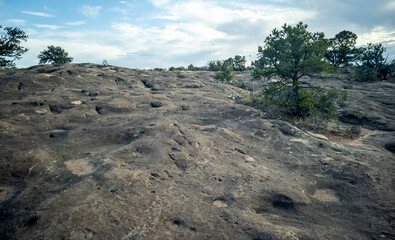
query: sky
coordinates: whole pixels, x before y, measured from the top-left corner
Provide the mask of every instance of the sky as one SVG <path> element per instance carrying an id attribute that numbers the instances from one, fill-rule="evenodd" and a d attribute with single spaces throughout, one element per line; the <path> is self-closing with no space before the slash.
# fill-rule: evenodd
<path id="1" fill-rule="evenodd" d="M 109 64 L 131 68 L 164 68 L 193 65 L 204 66 L 211 60 L 225 59 L 237 55 L 245 56 L 248 62 L 256 59 L 258 46 L 264 45 L 264 40 L 274 28 L 280 28 L 285 23 L 293 25 L 300 21 L 309 25 L 308 31 L 317 32 L 324 32 L 329 39 L 342 30 L 352 31 L 358 35 L 357 45 L 362 46 L 368 43 L 382 43 L 388 50 L 384 53 L 390 59 L 395 59 L 395 0 L 212 0 L 63 0 L 0 0 L 0 25 L 20 28 L 26 32 L 29 37 L 27 42 L 22 44 L 30 50 L 20 60 L 16 61 L 18 67 L 38 65 L 37 55 L 50 45 L 61 46 L 74 58 L 73 62 L 77 63 L 88 62 L 100 64 L 106 59 Z"/>

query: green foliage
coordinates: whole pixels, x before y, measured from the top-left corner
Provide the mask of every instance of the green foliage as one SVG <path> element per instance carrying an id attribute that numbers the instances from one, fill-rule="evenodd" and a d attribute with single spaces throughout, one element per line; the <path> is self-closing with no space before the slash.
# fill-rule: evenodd
<path id="1" fill-rule="evenodd" d="M 110 66 L 109 65 L 106 59 L 105 59 L 102 61 L 102 65 L 106 66 Z"/>
<path id="2" fill-rule="evenodd" d="M 234 59 L 233 60 L 233 66 L 234 70 L 238 71 L 242 71 L 246 70 L 246 61 L 245 56 L 235 55 Z"/>
<path id="3" fill-rule="evenodd" d="M 233 58 L 229 58 L 225 60 L 220 60 L 212 61 L 208 62 L 208 70 L 211 71 L 224 71 L 228 68 L 231 67 L 235 70 L 239 71 L 243 71 L 246 70 L 246 66 L 245 68 L 246 63 L 245 56 L 235 55 L 235 57 Z"/>
<path id="4" fill-rule="evenodd" d="M 269 77 L 278 76 L 282 79 L 291 79 L 295 85 L 301 77 L 309 74 L 322 71 L 327 69 L 328 65 L 324 60 L 324 55 L 329 45 L 329 41 L 325 37 L 323 32 L 311 33 L 307 31 L 308 25 L 300 22 L 295 26 L 284 24 L 281 30 L 274 29 L 270 35 L 265 40 L 265 47 L 258 46 L 258 60 L 254 62 L 254 78 L 262 77 L 260 76 L 271 78 Z"/>
<path id="5" fill-rule="evenodd" d="M 175 71 L 182 71 L 186 70 L 186 68 L 182 66 L 175 68 L 173 66 L 174 70 Z"/>
<path id="6" fill-rule="evenodd" d="M 233 76 L 232 77 L 233 69 L 233 59 L 231 58 L 224 60 L 210 61 L 208 64 L 208 70 L 211 71 L 217 71 L 216 77 L 215 78 L 223 82 L 229 82 L 232 80 Z"/>
<path id="7" fill-rule="evenodd" d="M 344 106 L 346 101 L 347 101 L 348 97 L 348 92 L 347 90 L 343 90 L 341 94 L 340 102 L 339 100 L 340 105 Z"/>
<path id="8" fill-rule="evenodd" d="M 325 56 L 328 62 L 330 62 L 334 67 L 347 66 L 356 59 L 359 53 L 358 49 L 355 48 L 357 37 L 355 33 L 348 31 L 344 30 L 337 34 L 336 34 L 334 38 L 330 39 L 330 48 L 326 51 Z"/>
<path id="9" fill-rule="evenodd" d="M 208 67 L 209 71 L 225 71 L 227 68 L 232 67 L 233 63 L 233 59 L 231 58 L 224 60 L 211 61 L 208 63 Z"/>
<path id="10" fill-rule="evenodd" d="M 343 104 L 347 99 L 348 94 L 347 91 L 340 92 L 334 88 L 328 91 L 322 88 L 308 89 L 304 88 L 299 91 L 299 100 L 296 107 L 292 99 L 293 90 L 287 88 L 280 90 L 273 86 L 265 89 L 262 95 L 263 96 L 261 105 L 262 109 L 271 116 L 274 117 L 287 115 L 297 110 L 300 117 L 311 117 L 315 128 L 319 128 L 320 122 L 324 119 L 329 119 L 335 117 L 336 109 L 336 104 Z"/>
<path id="11" fill-rule="evenodd" d="M 220 71 L 221 69 L 221 65 L 222 67 L 221 61 L 217 60 L 218 61 L 212 61 L 208 62 L 208 70 L 211 71 Z"/>
<path id="12" fill-rule="evenodd" d="M 22 29 L 11 27 L 5 27 L 3 32 L 2 30 L 3 28 L 0 24 L 0 68 L 15 67 L 14 61 L 21 59 L 22 54 L 23 54 L 29 50 L 21 46 L 21 41 L 26 41 L 28 37 Z"/>
<path id="13" fill-rule="evenodd" d="M 206 71 L 208 70 L 204 67 L 197 67 L 192 64 L 191 64 L 186 68 L 182 66 L 178 67 L 175 67 L 173 66 L 168 69 L 170 71 L 186 71 L 184 70 L 193 71 Z"/>
<path id="14" fill-rule="evenodd" d="M 233 78 L 232 74 L 233 72 L 233 68 L 232 66 L 228 66 L 225 70 L 218 71 L 216 75 L 216 79 L 217 79 L 223 82 L 230 82 Z"/>
<path id="15" fill-rule="evenodd" d="M 390 64 L 387 64 L 387 62 L 383 55 L 386 49 L 382 44 L 375 44 L 369 43 L 367 47 L 361 47 L 361 53 L 358 59 L 360 64 L 357 69 L 357 81 L 369 81 L 386 80 L 390 72 Z"/>
<path id="16" fill-rule="evenodd" d="M 195 71 L 197 69 L 191 64 L 190 64 L 187 69 L 191 71 Z"/>
<path id="17" fill-rule="evenodd" d="M 48 46 L 46 50 L 42 51 L 38 56 L 39 62 L 39 64 L 51 63 L 52 64 L 61 64 L 68 63 L 72 62 L 73 58 L 68 56 L 68 54 L 65 50 L 58 46 L 56 47 L 52 45 L 50 46 Z"/>
<path id="18" fill-rule="evenodd" d="M 314 73 L 318 73 L 328 69 L 329 64 L 324 59 L 325 53 L 329 45 L 329 41 L 327 40 L 322 32 L 312 33 L 307 30 L 308 25 L 300 22 L 295 26 L 284 24 L 281 30 L 274 29 L 270 35 L 266 38 L 264 47 L 258 46 L 258 59 L 253 63 L 254 67 L 252 74 L 253 78 L 258 81 L 262 76 L 269 78 L 276 76 L 280 78 L 266 89 L 266 93 L 274 94 L 280 94 L 280 98 L 276 99 L 284 102 L 276 102 L 290 110 L 292 114 L 304 114 L 300 111 L 301 105 L 300 100 L 299 90 L 304 83 L 299 80 L 304 76 L 309 75 Z"/>
<path id="19" fill-rule="evenodd" d="M 246 93 L 242 95 L 242 100 L 245 104 L 255 106 L 260 105 L 262 102 L 262 98 L 261 96 L 251 95 L 250 93 Z M 261 111 L 260 109 L 259 111 Z"/>

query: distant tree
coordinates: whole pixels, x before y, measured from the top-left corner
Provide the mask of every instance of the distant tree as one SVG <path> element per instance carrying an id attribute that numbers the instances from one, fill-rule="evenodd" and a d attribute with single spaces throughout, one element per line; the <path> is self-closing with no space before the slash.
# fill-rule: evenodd
<path id="1" fill-rule="evenodd" d="M 225 70 L 229 67 L 232 67 L 233 69 L 234 64 L 234 60 L 233 58 L 229 58 L 227 59 L 222 61 L 222 63 L 221 70 Z"/>
<path id="2" fill-rule="evenodd" d="M 195 71 L 196 70 L 194 66 L 191 64 L 190 64 L 187 69 L 191 71 Z"/>
<path id="3" fill-rule="evenodd" d="M 357 37 L 355 33 L 348 31 L 344 30 L 336 34 L 334 38 L 330 39 L 330 48 L 326 51 L 325 56 L 328 61 L 335 67 L 346 66 L 351 62 L 355 60 L 358 54 L 358 49 L 355 48 Z"/>
<path id="4" fill-rule="evenodd" d="M 18 28 L 10 27 L 5 27 L 3 32 L 2 30 L 3 28 L 0 24 L 0 68 L 14 67 L 15 65 L 14 61 L 21 59 L 22 54 L 23 54 L 29 50 L 26 48 L 21 46 L 21 41 L 27 41 L 28 36 L 26 35 L 24 31 Z"/>
<path id="5" fill-rule="evenodd" d="M 55 64 L 61 64 L 68 63 L 72 62 L 73 58 L 68 56 L 68 54 L 65 50 L 58 46 L 56 47 L 52 45 L 50 46 L 48 46 L 48 48 L 40 53 L 38 56 L 39 60 L 39 64 L 44 64 L 50 62 L 48 63 Z"/>
<path id="6" fill-rule="evenodd" d="M 358 58 L 358 63 L 357 74 L 358 72 L 357 80 L 363 81 L 367 81 L 386 80 L 390 73 L 390 69 L 391 65 L 387 63 L 387 59 L 383 55 L 386 49 L 382 44 L 374 44 L 370 43 L 365 47 L 360 48 L 361 53 Z"/>
<path id="7" fill-rule="evenodd" d="M 233 77 L 232 74 L 234 69 L 233 68 L 234 61 L 233 58 L 229 58 L 225 60 L 221 60 L 211 61 L 208 63 L 208 70 L 211 71 L 217 71 L 216 78 L 216 79 L 227 82 L 231 81 Z"/>
<path id="8" fill-rule="evenodd" d="M 208 70 L 211 71 L 220 71 L 222 66 L 222 64 L 220 60 L 216 60 L 218 61 L 212 61 L 208 62 Z"/>
<path id="9" fill-rule="evenodd" d="M 175 71 L 176 69 L 176 68 L 172 66 L 172 67 L 169 68 L 169 71 Z"/>
<path id="10" fill-rule="evenodd" d="M 233 58 L 229 58 L 225 60 L 221 60 L 211 61 L 208 63 L 208 70 L 211 71 L 224 71 L 228 68 L 231 67 L 233 68 L 234 61 Z"/>
<path id="11" fill-rule="evenodd" d="M 108 62 L 105 58 L 104 60 L 103 58 L 102 65 L 107 66 L 109 66 Z"/>
<path id="12" fill-rule="evenodd" d="M 245 56 L 235 55 L 234 59 L 233 60 L 233 66 L 234 70 L 238 71 L 242 71 L 246 70 L 246 65 L 245 67 L 246 61 Z"/>
<path id="13" fill-rule="evenodd" d="M 307 30 L 308 25 L 300 22 L 294 26 L 284 24 L 281 30 L 274 29 L 270 35 L 266 38 L 264 47 L 258 46 L 258 58 L 254 63 L 254 69 L 252 73 L 254 79 L 259 79 L 263 76 L 269 78 L 276 76 L 280 79 L 269 86 L 265 91 L 266 97 L 281 99 L 280 103 L 285 106 L 290 113 L 301 115 L 305 114 L 309 110 L 304 108 L 305 105 L 303 101 L 307 98 L 300 97 L 300 89 L 307 88 L 317 92 L 323 92 L 319 89 L 315 88 L 299 80 L 304 76 L 323 71 L 328 68 L 328 63 L 324 60 L 325 53 L 329 45 L 329 41 L 325 37 L 324 33 L 320 32 L 312 33 Z M 303 95 L 308 94 L 303 91 Z"/>
<path id="14" fill-rule="evenodd" d="M 233 68 L 232 66 L 228 66 L 226 69 L 218 71 L 216 75 L 216 79 L 217 79 L 223 82 L 230 82 L 233 78 L 232 74 L 233 72 Z"/>

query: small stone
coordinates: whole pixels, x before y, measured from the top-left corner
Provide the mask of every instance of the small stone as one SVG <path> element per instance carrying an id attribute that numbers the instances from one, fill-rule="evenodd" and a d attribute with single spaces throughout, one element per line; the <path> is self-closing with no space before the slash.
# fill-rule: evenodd
<path id="1" fill-rule="evenodd" d="M 82 101 L 77 100 L 75 101 L 70 102 L 75 105 L 81 105 L 82 103 Z"/>

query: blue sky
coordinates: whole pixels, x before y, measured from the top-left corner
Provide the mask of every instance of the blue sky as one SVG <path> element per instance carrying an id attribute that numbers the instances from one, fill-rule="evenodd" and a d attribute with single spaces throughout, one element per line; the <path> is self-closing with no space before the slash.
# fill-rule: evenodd
<path id="1" fill-rule="evenodd" d="M 255 59 L 258 45 L 263 45 L 263 41 L 273 28 L 278 28 L 285 23 L 292 24 L 302 21 L 308 24 L 310 31 L 323 31 L 328 38 L 343 30 L 350 30 L 358 35 L 358 45 L 363 45 L 369 42 L 382 43 L 387 47 L 387 54 L 391 60 L 395 57 L 395 1 L 387 0 L 247 0 L 230 1 L 222 0 L 71 0 L 65 1 L 47 0 L 0 0 L 0 24 L 4 26 L 20 27 L 30 36 L 25 45 L 30 50 L 17 62 L 17 66 L 29 66 L 38 64 L 37 55 L 49 45 L 61 46 L 74 58 L 74 62 L 84 62 L 101 63 L 105 58 L 109 64 L 133 68 L 145 68 L 195 65 L 202 66 L 211 60 L 223 59 L 237 55 L 244 55 L 249 61 Z"/>

